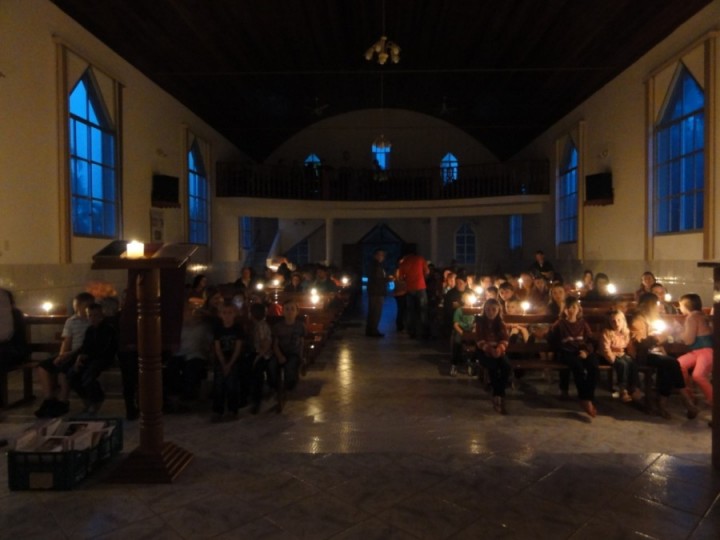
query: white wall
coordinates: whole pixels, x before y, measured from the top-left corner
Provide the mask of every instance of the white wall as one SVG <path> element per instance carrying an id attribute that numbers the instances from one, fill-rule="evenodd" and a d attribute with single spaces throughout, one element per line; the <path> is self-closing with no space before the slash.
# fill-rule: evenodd
<path id="1" fill-rule="evenodd" d="M 185 154 L 183 139 L 185 126 L 212 145 L 213 165 L 215 160 L 242 160 L 247 158 L 237 148 L 73 21 L 47 0 L 1 0 L 0 6 L 0 104 L 0 285 L 14 290 L 22 307 L 32 312 L 40 298 L 52 297 L 63 304 L 91 279 L 107 279 L 121 285 L 125 279 L 121 272 L 90 271 L 90 258 L 107 240 L 73 239 L 71 264 L 60 264 L 62 260 L 59 226 L 66 210 L 59 205 L 59 172 L 60 164 L 56 43 L 53 36 L 57 36 L 79 55 L 123 84 L 123 224 L 122 237 L 149 240 L 151 179 L 153 173 L 181 176 Z M 164 210 L 166 241 L 184 240 L 185 207 L 179 210 Z"/>
<path id="2" fill-rule="evenodd" d="M 720 24 L 720 1 L 715 1 L 683 25 L 629 68 L 554 125 L 515 157 L 521 159 L 550 158 L 552 171 L 556 166 L 556 141 L 577 128 L 580 122 L 585 122 L 585 145 L 580 150 L 585 174 L 609 171 L 613 174 L 615 196 L 613 205 L 580 207 L 581 219 L 584 219 L 582 252 L 578 253 L 577 246 L 561 246 L 554 251 L 559 263 L 567 275 L 579 272 L 585 267 L 615 275 L 620 286 L 626 289 L 636 287 L 641 273 L 646 269 L 653 270 L 659 278 L 669 283 L 676 294 L 696 290 L 709 300 L 711 289 L 711 271 L 697 269 L 696 262 L 703 259 L 702 234 L 694 233 L 656 237 L 652 242 L 653 258 L 645 260 L 645 228 L 648 217 L 646 210 L 646 80 L 666 63 L 680 55 L 692 72 L 702 80 L 702 51 L 688 47 Z M 655 86 L 668 85 L 669 77 L 661 73 Z M 664 96 L 656 96 L 655 113 Z M 718 131 L 718 117 L 711 120 Z M 715 254 L 720 245 L 716 234 Z M 720 203 L 720 199 L 715 199 L 715 208 Z"/>
<path id="3" fill-rule="evenodd" d="M 460 165 L 466 165 L 495 162 L 497 158 L 478 141 L 460 129 L 444 121 L 431 116 L 407 110 L 393 109 L 367 109 L 337 115 L 317 122 L 291 137 L 268 156 L 265 163 L 274 165 L 280 160 L 289 165 L 296 161 L 301 164 L 310 153 L 318 155 L 323 163 L 332 167 L 348 166 L 358 168 L 370 168 L 372 164 L 371 144 L 382 133 L 392 144 L 390 159 L 391 167 L 396 169 L 411 168 L 437 168 L 447 152 L 452 152 L 457 158 Z M 346 163 L 343 159 L 343 152 L 348 152 L 349 158 Z"/>

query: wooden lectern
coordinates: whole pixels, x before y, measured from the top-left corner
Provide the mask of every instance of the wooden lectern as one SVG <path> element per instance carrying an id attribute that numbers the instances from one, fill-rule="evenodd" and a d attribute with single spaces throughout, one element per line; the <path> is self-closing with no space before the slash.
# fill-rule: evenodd
<path id="1" fill-rule="evenodd" d="M 717 398 L 720 387 L 720 350 L 720 262 L 699 262 L 697 266 L 713 268 L 713 369 L 712 376 L 713 394 L 714 398 L 713 401 L 712 416 L 713 420 L 712 429 L 712 465 L 716 470 L 720 470 L 720 403 Z"/>
<path id="2" fill-rule="evenodd" d="M 160 279 L 162 270 L 183 268 L 197 247 L 187 244 L 146 244 L 141 256 L 128 257 L 127 241 L 115 241 L 93 256 L 92 269 L 126 269 L 130 275 L 135 275 L 137 299 L 137 345 L 139 356 L 139 379 L 140 439 L 139 446 L 120 464 L 111 481 L 126 483 L 170 483 L 184 470 L 193 458 L 192 454 L 171 442 L 164 441 L 162 413 L 163 394 L 162 379 L 162 365 L 161 296 Z"/>

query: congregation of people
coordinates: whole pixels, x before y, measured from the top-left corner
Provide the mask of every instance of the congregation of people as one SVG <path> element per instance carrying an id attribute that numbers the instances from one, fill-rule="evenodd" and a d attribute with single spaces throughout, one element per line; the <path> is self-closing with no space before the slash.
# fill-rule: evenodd
<path id="1" fill-rule="evenodd" d="M 599 413 L 595 396 L 601 366 L 610 366 L 615 378 L 615 397 L 628 404 L 652 403 L 652 411 L 669 419 L 668 399 L 678 394 L 691 420 L 700 413 L 699 397 L 712 406 L 712 327 L 699 295 L 689 292 L 674 303 L 665 288 L 650 271 L 642 274 L 637 292 L 627 294 L 617 293 L 607 275 L 586 270 L 576 283 L 565 282 L 539 250 L 529 270 L 513 275 L 475 275 L 455 265 L 439 270 L 416 252 L 403 255 L 392 272 L 387 272 L 386 253 L 380 249 L 373 251 L 367 273 L 367 317 L 364 334 L 371 338 L 384 338 L 379 326 L 389 283 L 396 307 L 395 332 L 417 340 L 437 340 L 450 343 L 450 377 L 465 373 L 485 379 L 495 412 L 507 415 L 506 389 L 523 382 L 524 370 L 519 362 L 529 355 L 519 344 L 547 344 L 529 353 L 532 358 L 550 360 L 565 369 L 558 369 L 559 396 L 567 400 L 572 376 L 581 410 L 593 418 Z M 238 418 L 238 411 L 245 406 L 256 415 L 267 398 L 274 397 L 276 411 L 282 411 L 289 392 L 295 388 L 307 365 L 304 345 L 308 327 L 299 308 L 299 298 L 323 296 L 331 306 L 347 286 L 337 270 L 317 264 L 293 271 L 285 260 L 275 269 L 265 268 L 260 275 L 245 266 L 235 282 L 213 286 L 205 275 L 195 275 L 183 294 L 178 346 L 163 348 L 164 410 L 169 413 L 189 410 L 192 404 L 204 399 L 210 401 L 213 421 Z M 39 417 L 56 417 L 69 413 L 71 391 L 84 401 L 84 413 L 97 414 L 106 398 L 100 380 L 101 373 L 117 361 L 121 371 L 127 420 L 138 419 L 138 353 L 121 315 L 124 306 L 116 297 L 99 299 L 84 291 L 73 299 L 73 313 L 65 322 L 58 354 L 40 362 L 36 370 L 43 400 L 35 414 Z M 11 304 L 5 324 L 17 327 L 13 338 L 2 341 L 2 360 L 25 357 L 21 312 Z M 654 396 L 643 395 L 641 377 L 655 376 Z M 685 344 L 680 354 L 666 352 L 667 342 Z M 542 321 L 529 323 L 523 320 L 527 316 L 541 316 Z M 656 325 L 665 318 L 671 317 L 666 329 Z M 592 313 L 592 327 L 586 315 Z"/>
<path id="2" fill-rule="evenodd" d="M 701 410 L 696 388 L 708 407 L 712 408 L 712 331 L 708 310 L 703 308 L 700 296 L 694 293 L 683 294 L 676 303 L 672 301 L 665 286 L 649 271 L 642 274 L 637 292 L 622 294 L 615 290 L 607 274 L 585 270 L 581 279 L 574 283 L 565 282 L 546 259 L 542 251 L 537 251 L 532 266 L 518 275 L 474 275 L 455 265 L 443 269 L 435 268 L 416 252 L 399 259 L 396 272 L 385 280 L 394 282 L 393 295 L 397 304 L 396 330 L 412 338 L 449 340 L 451 353 L 450 377 L 464 372 L 486 378 L 495 412 L 507 414 L 505 391 L 513 379 L 522 379 L 523 369 L 512 369 L 511 360 L 527 359 L 527 353 L 513 353 L 513 344 L 543 343 L 548 346 L 530 354 L 536 358 L 549 359 L 565 368 L 558 371 L 560 398 L 568 399 L 572 375 L 581 409 L 591 418 L 599 414 L 595 397 L 600 366 L 610 366 L 616 379 L 614 397 L 670 419 L 668 401 L 674 393 L 680 396 L 689 419 L 695 419 Z M 654 396 L 644 396 L 640 385 L 641 367 L 645 377 L 656 376 Z M 670 342 L 680 346 L 681 354 L 669 355 L 665 346 Z M 522 322 L 524 315 L 541 316 L 542 324 Z M 592 313 L 593 328 L 584 315 L 585 310 Z M 662 322 L 664 316 L 675 316 L 665 326 Z M 372 335 L 382 335 L 374 326 Z"/>
<path id="3" fill-rule="evenodd" d="M 275 270 L 266 267 L 260 276 L 246 266 L 234 283 L 211 285 L 206 275 L 195 275 L 182 294 L 182 316 L 166 317 L 179 324 L 179 339 L 176 347 L 162 346 L 163 409 L 167 413 L 188 411 L 209 395 L 212 421 L 237 419 L 240 408 L 247 407 L 254 415 L 259 412 L 264 401 L 274 397 L 274 410 L 281 412 L 291 391 L 295 388 L 306 365 L 305 350 L 306 324 L 299 308 L 300 299 L 322 299 L 324 309 L 337 308 L 341 291 L 347 286 L 337 270 L 321 265 L 311 265 L 291 272 L 289 262 L 283 260 Z M 116 363 L 120 367 L 127 420 L 139 418 L 138 385 L 138 355 L 135 329 L 136 305 L 126 306 L 116 296 L 97 299 L 90 292 L 81 292 L 72 301 L 72 314 L 65 320 L 57 353 L 39 362 L 35 371 L 43 400 L 34 414 L 41 418 L 59 417 L 69 413 L 72 392 L 83 401 L 83 414 L 96 415 L 105 401 L 105 392 L 101 383 L 101 374 Z M 23 313 L 14 306 L 13 296 L 9 291 L 1 290 L 8 321 L 1 321 L 7 328 L 8 339 L 2 340 L 1 369 L 11 370 L 29 357 Z"/>

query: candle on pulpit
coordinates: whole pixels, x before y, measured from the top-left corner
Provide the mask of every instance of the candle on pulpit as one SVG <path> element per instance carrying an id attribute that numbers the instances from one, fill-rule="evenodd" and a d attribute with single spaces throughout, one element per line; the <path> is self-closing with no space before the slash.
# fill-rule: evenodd
<path id="1" fill-rule="evenodd" d="M 126 249 L 126 254 L 128 259 L 136 259 L 144 257 L 144 244 L 141 242 L 133 240 L 127 244 Z"/>

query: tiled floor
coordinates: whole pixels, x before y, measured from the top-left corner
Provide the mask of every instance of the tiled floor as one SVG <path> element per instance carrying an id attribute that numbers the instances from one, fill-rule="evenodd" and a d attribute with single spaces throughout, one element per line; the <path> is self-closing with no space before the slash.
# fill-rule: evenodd
<path id="1" fill-rule="evenodd" d="M 5 483 L 7 463 L 0 464 L 0 539 L 60 538 L 175 539 L 215 538 L 262 539 L 582 539 L 720 539 L 720 475 L 710 468 L 710 431 L 705 420 L 685 421 L 677 402 L 675 420 L 663 421 L 617 402 L 603 389 L 598 393 L 599 416 L 592 422 L 577 410 L 576 403 L 557 400 L 554 385 L 538 374 L 527 374 L 527 387 L 509 394 L 509 416 L 493 414 L 488 394 L 474 378 L 447 376 L 445 346 L 414 341 L 389 331 L 385 339 L 364 338 L 360 320 L 351 321 L 334 336 L 280 415 L 272 411 L 272 401 L 258 417 L 244 411 L 236 423 L 210 424 L 207 405 L 190 414 L 166 416 L 166 438 L 193 452 L 196 458 L 173 485 L 125 486 L 105 483 L 101 474 L 72 492 L 9 492 Z M 32 407 L 6 412 L 0 427 L 0 437 L 13 433 L 31 420 Z M 126 424 L 126 450 L 137 445 L 138 423 Z M 119 400 L 108 400 L 104 414 L 122 414 Z"/>

